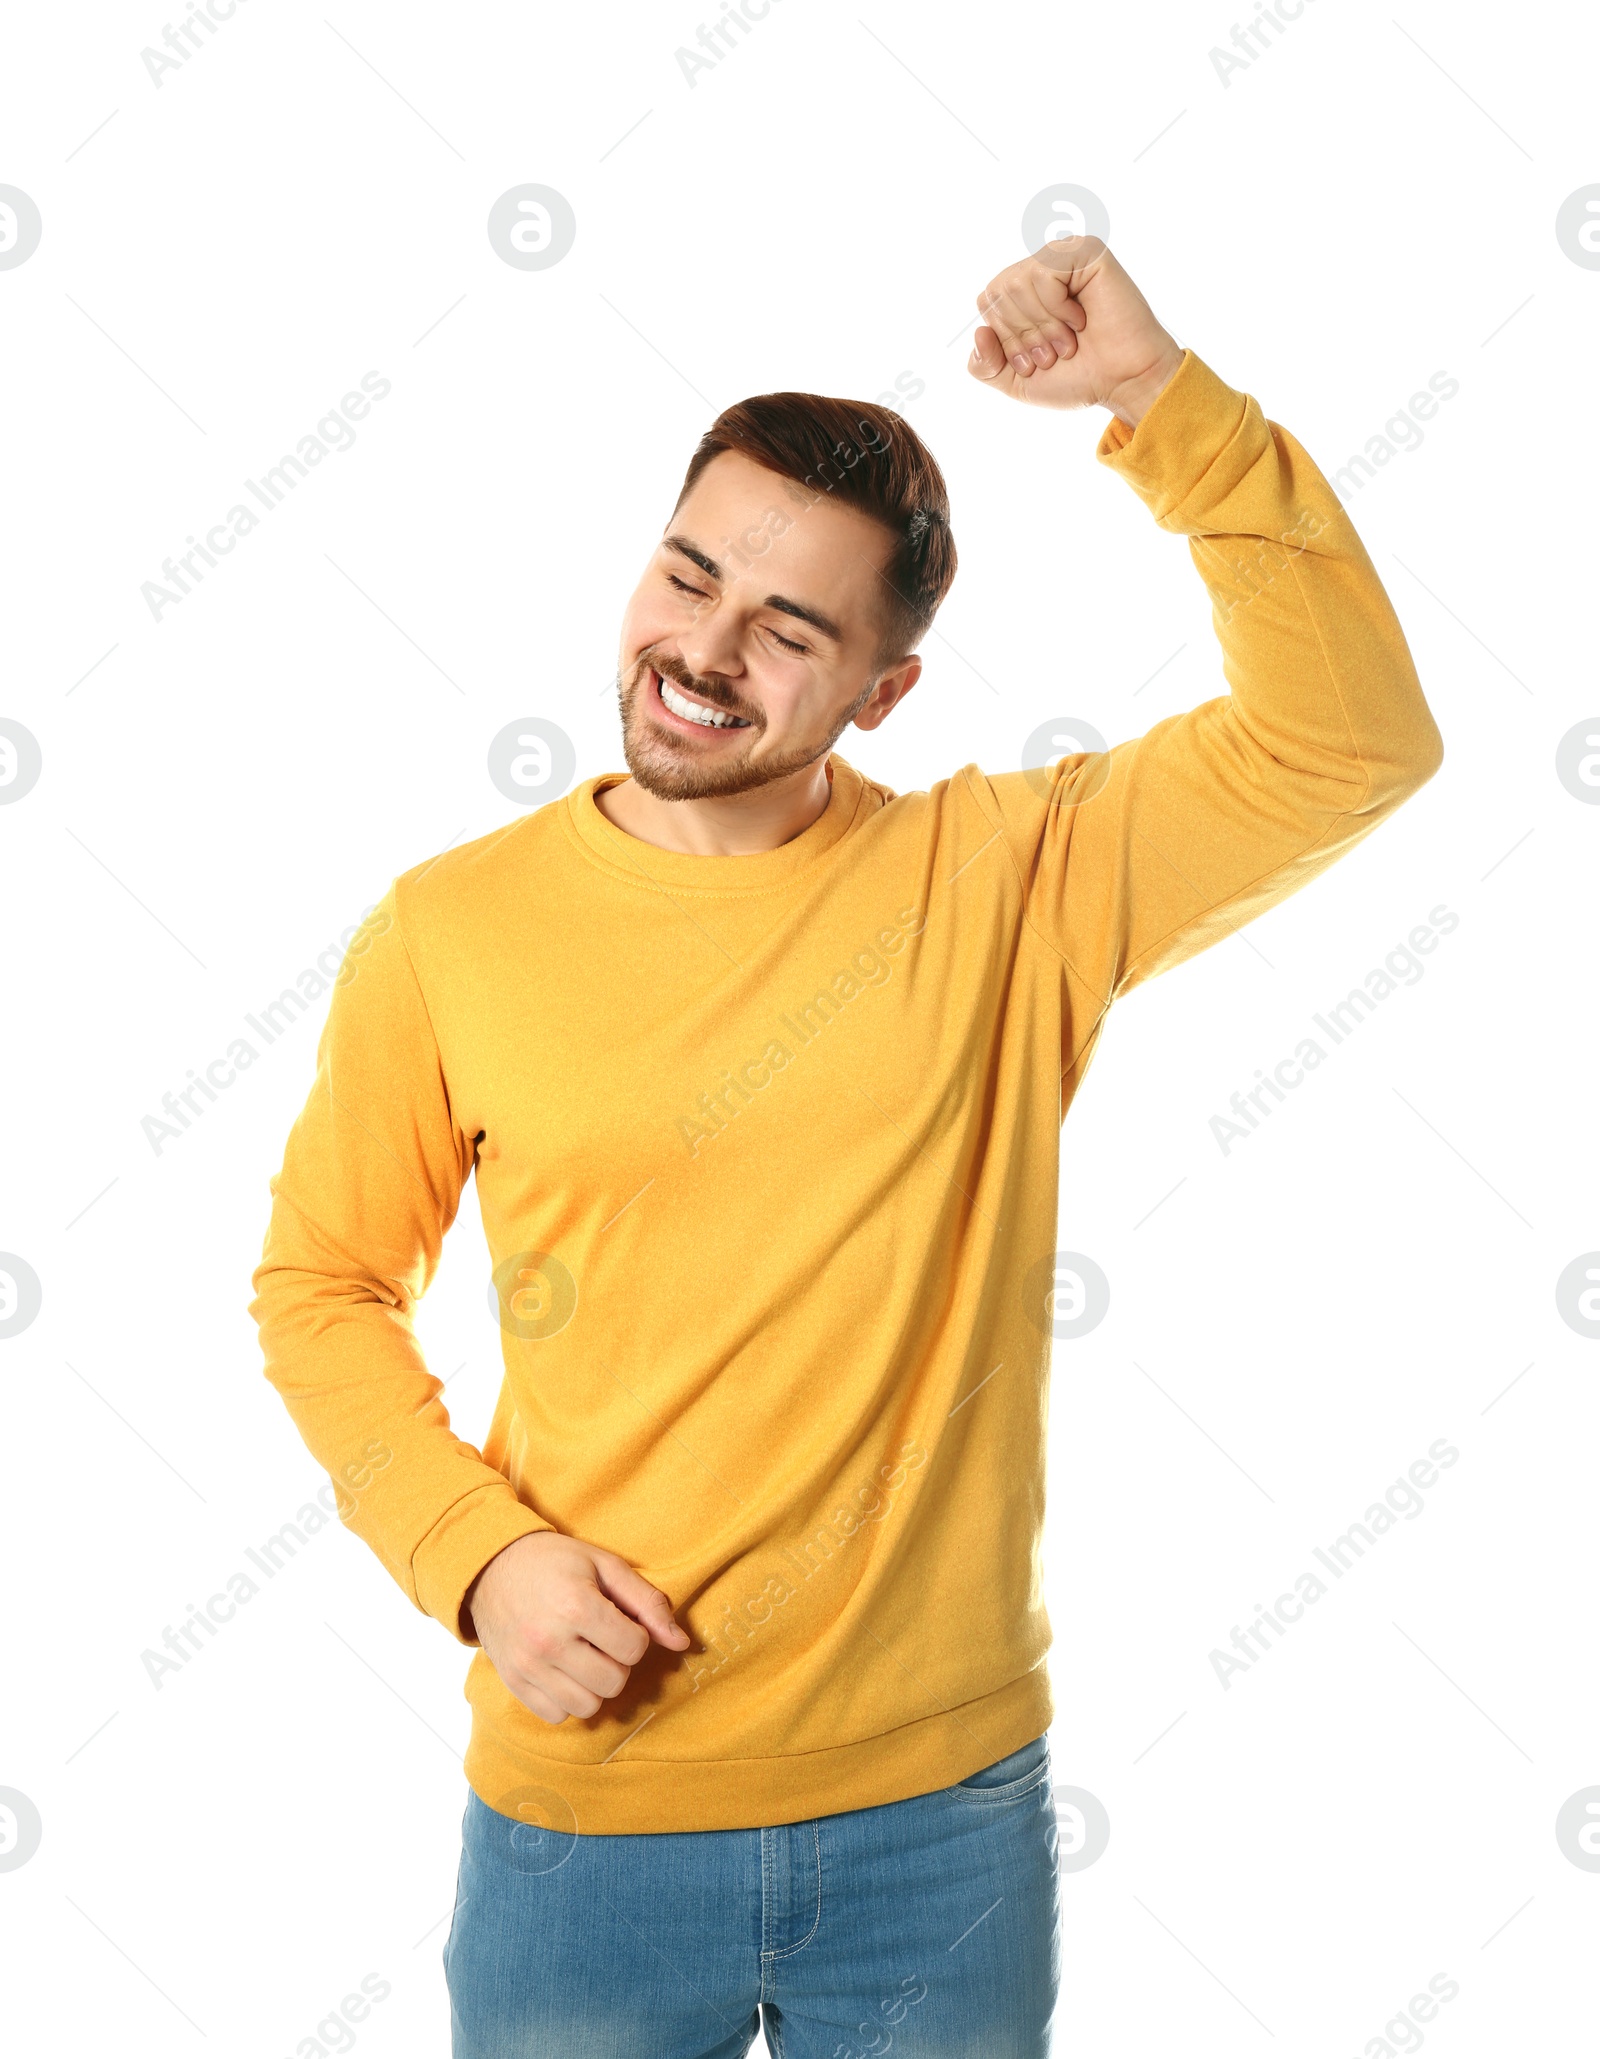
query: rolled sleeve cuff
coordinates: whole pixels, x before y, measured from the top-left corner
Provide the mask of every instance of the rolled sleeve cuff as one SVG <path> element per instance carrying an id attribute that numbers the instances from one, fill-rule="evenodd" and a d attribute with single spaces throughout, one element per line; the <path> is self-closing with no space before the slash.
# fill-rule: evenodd
<path id="1" fill-rule="evenodd" d="M 474 1580 L 494 1556 L 519 1538 L 555 1528 L 519 1500 L 508 1482 L 498 1487 L 487 1487 L 457 1501 L 417 1548 L 412 1563 L 417 1605 L 442 1624 L 462 1645 L 474 1646 L 478 1639 L 465 1633 L 461 1622 L 464 1599 Z"/>
<path id="2" fill-rule="evenodd" d="M 1108 422 L 1096 450 L 1096 458 L 1125 479 L 1162 524 L 1183 509 L 1218 459 L 1240 433 L 1250 406 L 1249 396 L 1228 385 L 1191 350 L 1186 348 L 1180 365 L 1134 429 L 1114 415 Z"/>

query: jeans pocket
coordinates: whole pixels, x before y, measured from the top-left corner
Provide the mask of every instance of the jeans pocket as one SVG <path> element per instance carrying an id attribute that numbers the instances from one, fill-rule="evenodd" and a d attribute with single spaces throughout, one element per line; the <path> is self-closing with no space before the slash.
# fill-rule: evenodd
<path id="1" fill-rule="evenodd" d="M 998 1803 L 1014 1800 L 1032 1792 L 1049 1777 L 1049 1749 L 1047 1736 L 1042 1735 L 1014 1752 L 946 1790 L 952 1796 L 977 1802 Z"/>

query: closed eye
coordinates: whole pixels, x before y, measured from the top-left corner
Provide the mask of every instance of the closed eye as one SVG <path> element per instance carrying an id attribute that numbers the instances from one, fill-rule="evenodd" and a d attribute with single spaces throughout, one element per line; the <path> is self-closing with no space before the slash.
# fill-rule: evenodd
<path id="1" fill-rule="evenodd" d="M 768 626 L 766 632 L 777 645 L 789 652 L 799 655 L 809 654 L 810 648 L 807 644 L 790 639 Z M 709 600 L 711 596 L 701 589 L 697 588 L 670 571 L 667 575 L 669 584 L 680 592 L 696 598 Z"/>

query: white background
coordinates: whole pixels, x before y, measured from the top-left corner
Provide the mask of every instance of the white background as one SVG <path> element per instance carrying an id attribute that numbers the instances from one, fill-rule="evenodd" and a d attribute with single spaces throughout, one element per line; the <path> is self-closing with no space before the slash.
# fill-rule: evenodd
<path id="1" fill-rule="evenodd" d="M 0 1877 L 1 2022 L 16 2051 L 285 2055 L 335 2048 L 315 2027 L 369 1972 L 393 1986 L 356 2035 L 373 2058 L 447 2050 L 442 1948 L 458 1848 L 465 1655 L 332 1526 L 159 1691 L 140 1656 L 312 1496 L 320 1479 L 263 1376 L 246 1304 L 284 1136 L 310 1085 L 320 1005 L 159 1155 L 140 1127 L 407 867 L 516 813 L 485 775 L 489 738 L 531 714 L 567 730 L 583 777 L 620 764 L 611 682 L 620 612 L 711 414 L 743 393 L 795 386 L 871 399 L 914 374 L 907 414 L 948 471 L 962 566 L 906 708 L 845 755 L 901 790 L 973 761 L 1004 771 L 1039 722 L 1075 716 L 1115 741 L 1223 689 L 1206 601 L 1186 552 L 1092 456 L 1106 418 L 1011 408 L 964 372 L 973 295 L 1017 255 L 1029 197 L 1069 180 L 1106 200 L 1113 246 L 1172 331 L 1335 471 L 1441 370 L 1460 391 L 1348 504 L 1398 609 L 1447 746 L 1441 774 L 1348 860 L 1253 928 L 1127 999 L 1065 1129 L 1061 1245 L 1092 1254 L 1113 1283 L 1110 1316 L 1055 1357 L 1048 1551 L 1056 1777 L 1098 1795 L 1113 1825 L 1105 1857 L 1066 1880 L 1061 2052 L 1355 2054 L 1413 2047 L 1393 2018 L 1439 1972 L 1460 1986 L 1425 2034 L 1442 2054 L 1573 2049 L 1589 2011 L 1600 1879 L 1559 1849 L 1556 1810 L 1600 1777 L 1593 1584 L 1597 1347 L 1557 1313 L 1556 1276 L 1600 1240 L 1593 1182 L 1594 879 L 1600 816 L 1557 783 L 1557 742 L 1600 708 L 1592 639 L 1595 311 L 1600 279 L 1557 245 L 1557 207 L 1599 174 L 1591 107 L 1599 34 L 1573 7 L 1514 32 L 1499 9 L 1318 1 L 1225 86 L 1210 61 L 1235 12 L 1167 1 L 1038 17 L 786 0 L 692 88 L 673 57 L 707 12 L 627 1 L 557 10 L 241 0 L 234 18 L 157 88 L 139 58 L 165 21 L 159 6 L 18 10 L 7 27 L 0 172 L 42 210 L 38 252 L 3 272 L 5 714 L 39 738 L 43 778 L 0 817 L 12 1006 L 0 1238 L 44 1283 L 39 1319 L 0 1347 L 7 1636 L 0 1779 L 42 1814 L 37 1855 Z M 1208 1124 L 1440 903 L 1460 918 L 1430 959 L 1258 1132 L 1224 1156 Z M 204 583 L 155 622 L 139 589 L 373 369 L 393 392 Z M 1461 1458 L 1269 1655 L 1224 1690 L 1208 1658 L 1441 1437 Z M 487 1427 L 499 1369 L 471 1191 L 421 1328 L 465 1436 Z M 579 225 L 571 255 L 541 273 L 501 263 L 484 230 L 495 197 L 528 180 L 565 193 Z"/>

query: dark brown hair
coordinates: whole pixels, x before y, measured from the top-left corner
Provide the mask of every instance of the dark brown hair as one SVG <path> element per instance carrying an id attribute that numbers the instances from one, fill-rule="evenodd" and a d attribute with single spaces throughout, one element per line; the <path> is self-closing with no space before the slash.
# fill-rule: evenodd
<path id="1" fill-rule="evenodd" d="M 942 471 L 922 441 L 897 413 L 874 404 L 796 392 L 753 396 L 724 410 L 700 440 L 690 461 L 679 497 L 680 506 L 707 465 L 722 452 L 734 451 L 799 484 L 819 499 L 823 492 L 871 517 L 889 531 L 895 545 L 885 568 L 884 621 L 878 661 L 884 666 L 914 650 L 927 630 L 954 577 L 958 560 L 950 528 L 948 495 Z"/>

